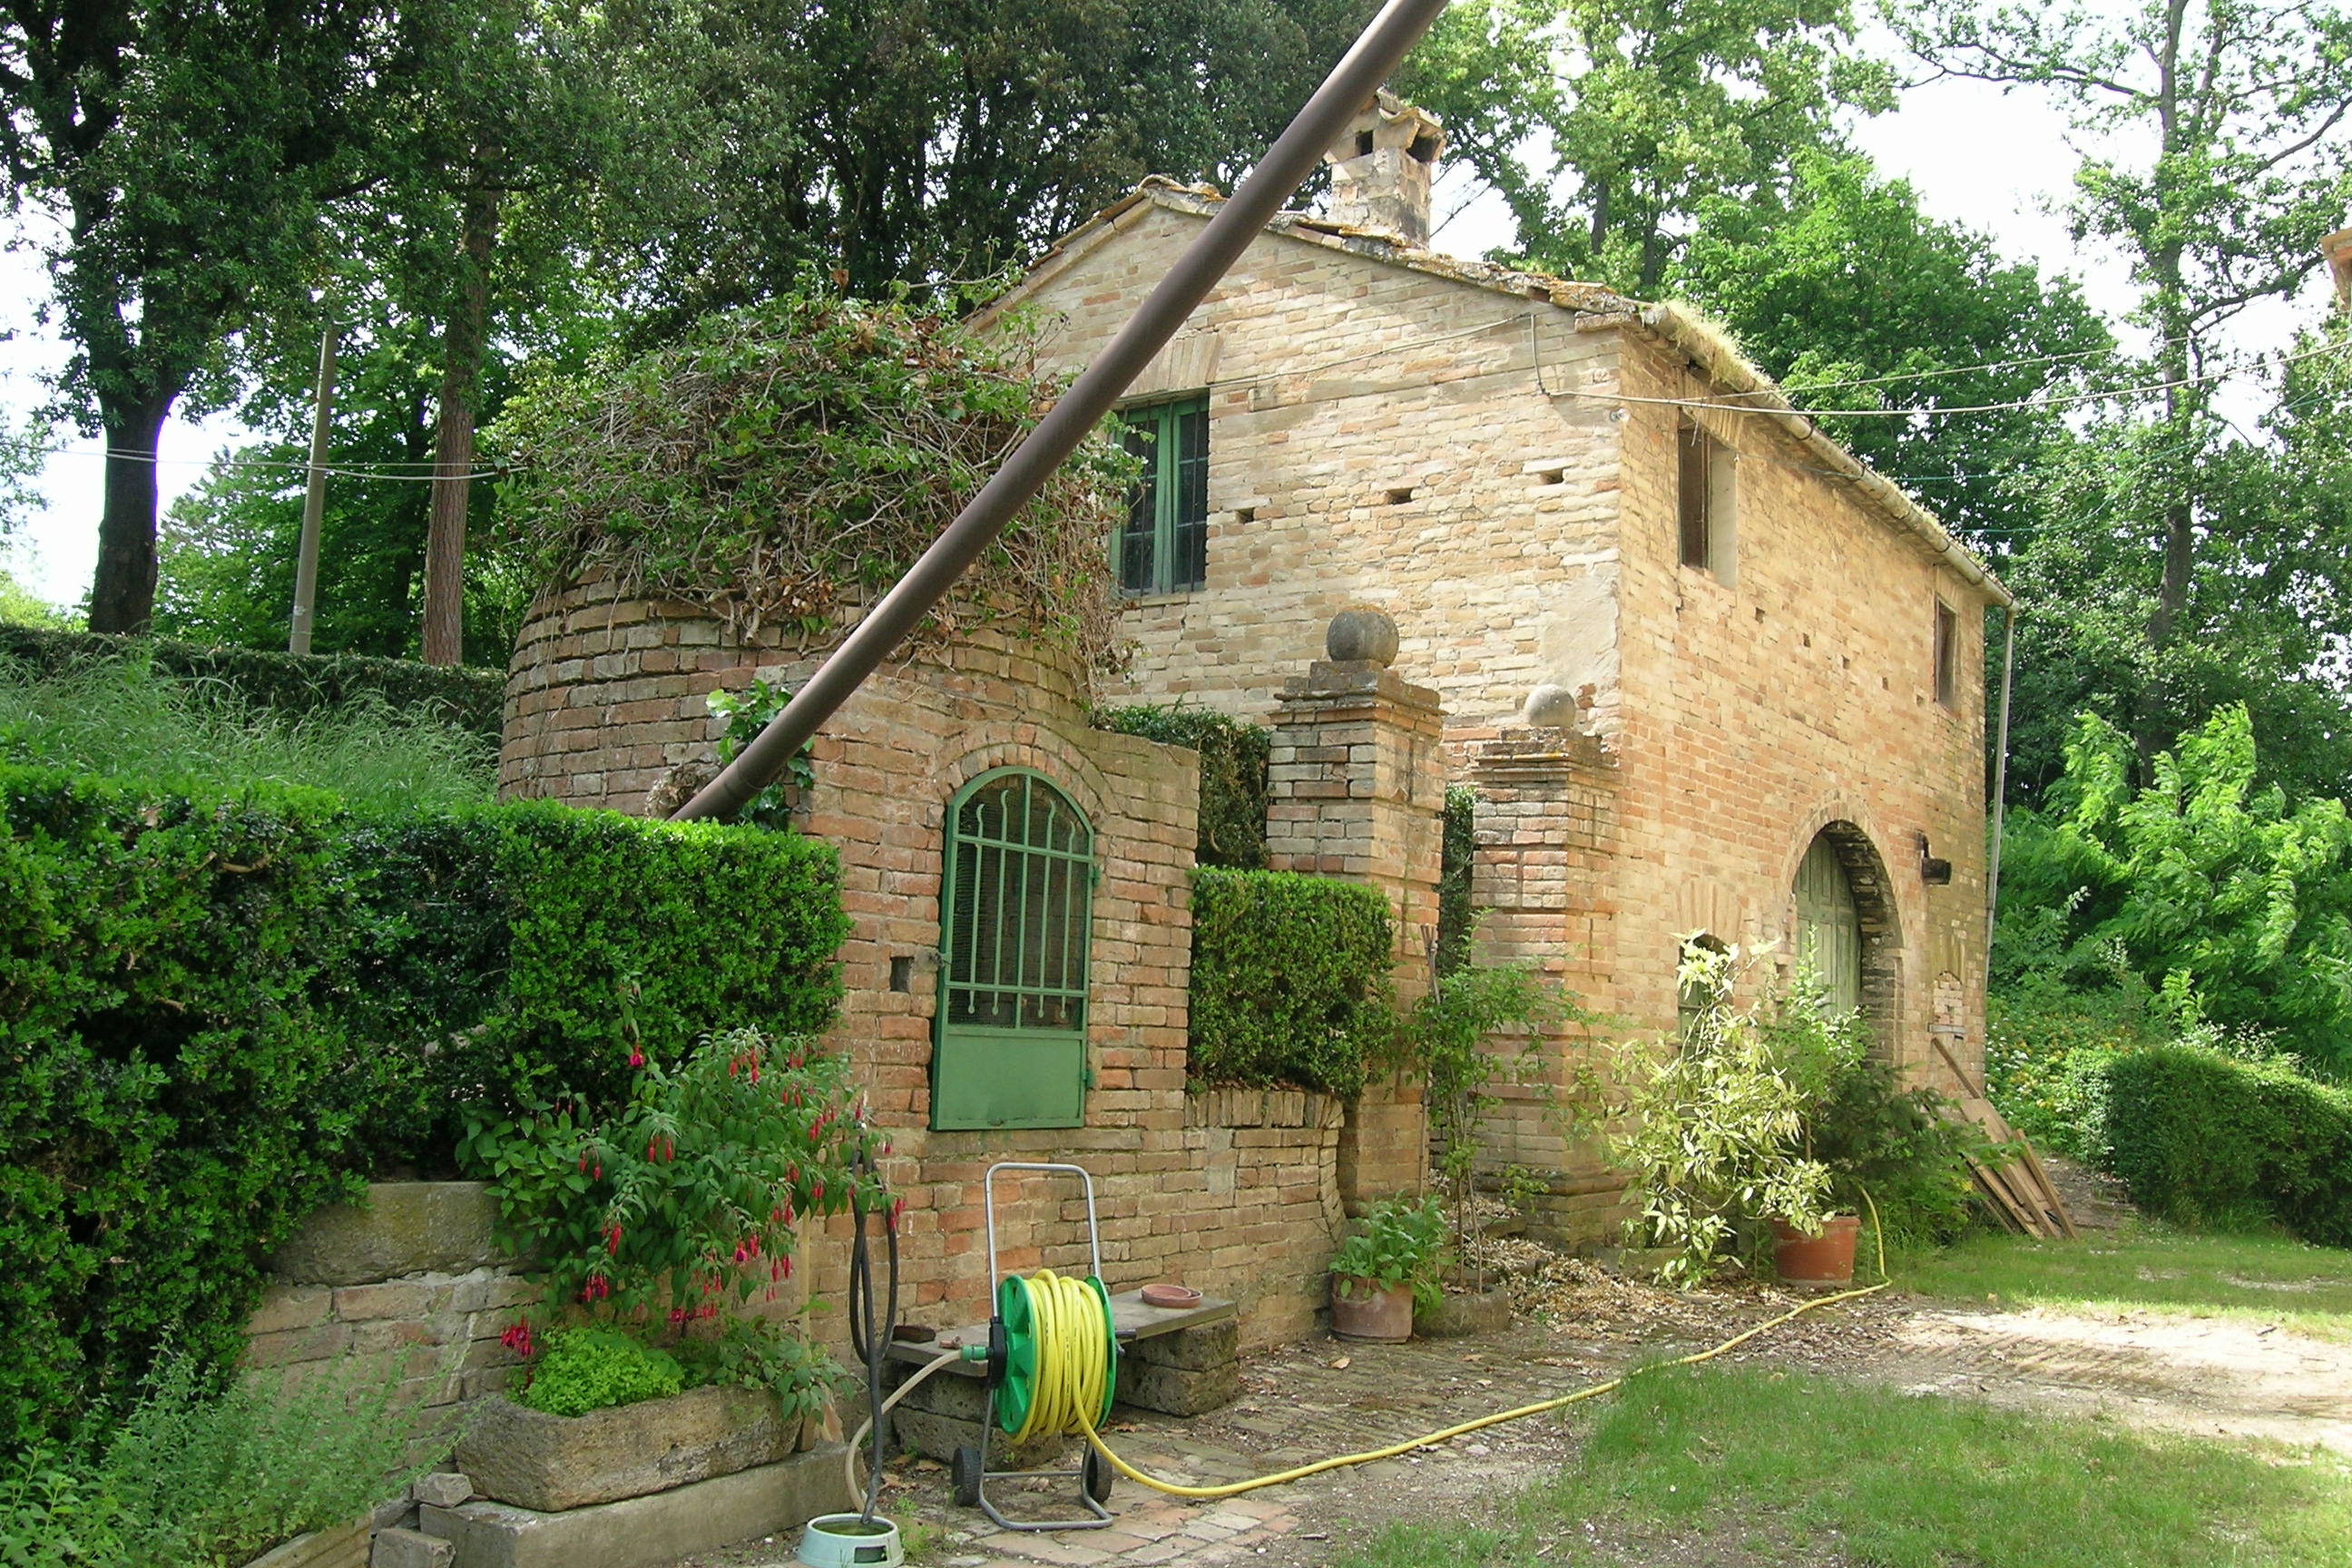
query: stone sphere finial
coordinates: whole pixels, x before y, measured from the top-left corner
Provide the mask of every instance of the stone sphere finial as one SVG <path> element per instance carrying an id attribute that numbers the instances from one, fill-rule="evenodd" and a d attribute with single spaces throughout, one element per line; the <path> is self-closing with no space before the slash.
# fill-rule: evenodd
<path id="1" fill-rule="evenodd" d="M 1538 684 L 1529 692 L 1523 709 L 1523 716 L 1530 726 L 1564 729 L 1573 727 L 1578 718 L 1578 703 L 1575 694 L 1567 688 L 1554 684 Z"/>
<path id="2" fill-rule="evenodd" d="M 1326 655 L 1334 663 L 1370 663 L 1385 668 L 1393 662 L 1400 646 L 1399 632 L 1394 621 L 1384 612 L 1372 606 L 1358 605 L 1345 608 L 1333 616 L 1327 628 Z"/>

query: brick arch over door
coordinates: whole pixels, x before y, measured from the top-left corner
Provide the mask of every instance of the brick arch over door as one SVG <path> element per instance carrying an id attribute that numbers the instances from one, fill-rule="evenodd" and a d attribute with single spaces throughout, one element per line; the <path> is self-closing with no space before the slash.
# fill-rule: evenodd
<path id="1" fill-rule="evenodd" d="M 1902 998 L 1902 928 L 1886 865 L 1867 831 L 1848 818 L 1831 817 L 1798 845 L 1794 865 L 1801 868 L 1816 843 L 1832 849 L 1852 894 L 1859 939 L 1859 1010 L 1868 1024 L 1882 1053 L 1892 1051 L 1899 1026 Z M 1793 916 L 1796 894 L 1792 874 L 1790 898 Z M 1792 918 L 1792 940 L 1798 928 Z"/>

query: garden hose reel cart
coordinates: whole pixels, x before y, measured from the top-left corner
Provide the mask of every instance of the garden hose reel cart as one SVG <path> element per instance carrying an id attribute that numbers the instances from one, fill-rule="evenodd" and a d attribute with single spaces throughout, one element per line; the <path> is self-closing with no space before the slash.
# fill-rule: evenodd
<path id="1" fill-rule="evenodd" d="M 1078 1468 L 994 1471 L 988 1468 L 992 1426 L 1014 1440 L 1032 1435 L 1054 1435 L 1071 1429 L 1056 1414 L 1081 1398 L 1095 1426 L 1108 1419 L 1119 1355 L 1109 1296 L 1102 1280 L 1099 1234 L 1092 1175 L 1080 1165 L 1060 1163 L 1003 1162 L 991 1165 L 983 1175 L 983 1197 L 993 1313 L 985 1346 L 968 1346 L 965 1358 L 985 1363 L 988 1392 L 977 1445 L 958 1447 L 950 1468 L 956 1501 L 979 1508 L 1001 1528 L 1032 1531 L 1107 1528 L 1114 1520 L 1103 1504 L 1111 1490 L 1112 1472 L 1089 1443 Z M 1091 1272 L 1082 1280 L 1061 1279 L 1043 1271 L 1033 1279 L 1005 1275 L 1001 1268 L 993 1184 L 1000 1172 L 1076 1176 L 1084 1188 Z M 1074 1479 L 1088 1517 L 1056 1521 L 1020 1521 L 1005 1517 L 988 1496 L 987 1482 L 1016 1479 Z M 1060 1360 L 1040 1355 L 1043 1343 L 1066 1338 L 1075 1329 L 1100 1342 L 1100 1360 L 1084 1383 L 1073 1386 Z"/>

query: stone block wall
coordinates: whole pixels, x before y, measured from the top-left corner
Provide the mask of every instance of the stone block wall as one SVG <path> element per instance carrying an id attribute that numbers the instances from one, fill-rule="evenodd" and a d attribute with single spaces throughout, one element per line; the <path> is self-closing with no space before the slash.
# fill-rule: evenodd
<path id="1" fill-rule="evenodd" d="M 284 1370 L 297 1379 L 332 1372 L 366 1380 L 398 1375 L 397 1403 L 405 1409 L 444 1407 L 503 1387 L 518 1360 L 499 1337 L 537 1293 L 499 1254 L 489 1237 L 495 1207 L 479 1183 L 390 1183 L 373 1184 L 366 1207 L 337 1206 L 315 1214 L 273 1260 L 274 1280 L 247 1326 L 249 1367 Z"/>

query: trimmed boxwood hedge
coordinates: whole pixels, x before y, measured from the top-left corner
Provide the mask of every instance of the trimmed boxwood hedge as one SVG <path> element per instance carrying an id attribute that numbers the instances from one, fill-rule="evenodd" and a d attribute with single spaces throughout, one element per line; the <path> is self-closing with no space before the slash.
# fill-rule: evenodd
<path id="1" fill-rule="evenodd" d="M 1347 1095 L 1357 1094 L 1393 1046 L 1395 1026 L 1390 977 L 1392 933 L 1387 898 L 1375 887 L 1290 873 L 1202 868 L 1193 874 L 1193 944 L 1191 977 L 1189 1080 L 1194 1087 L 1294 1087 Z"/>
<path id="2" fill-rule="evenodd" d="M 625 1085 L 631 1049 L 670 1058 L 705 1031 L 750 1023 L 783 1032 L 824 1028 L 840 992 L 833 954 L 846 930 L 832 849 L 791 835 L 717 825 L 655 823 L 536 802 L 445 816 L 357 820 L 323 794 L 257 787 L 221 800 L 44 769 L 0 769 L 0 1447 L 56 1435 L 132 1387 L 166 1336 L 217 1368 L 234 1363 L 268 1255 L 309 1212 L 354 1189 L 361 1172 L 448 1171 L 463 1108 L 563 1090 L 604 1097 Z"/>
<path id="3" fill-rule="evenodd" d="M 2077 1051 L 2070 1065 L 2086 1108 L 2084 1136 L 2092 1152 L 2127 1184 L 2134 1204 L 2148 1212 L 2183 1222 L 2228 1226 L 2273 1220 L 2307 1242 L 2352 1247 L 2352 1093 L 2314 1081 L 2281 1065 L 2239 1060 L 2191 1047 L 2165 1046 L 2119 1053 Z"/>
<path id="4" fill-rule="evenodd" d="M 290 714 L 341 705 L 364 693 L 377 693 L 394 709 L 435 714 L 497 743 L 501 733 L 504 674 L 499 671 L 356 655 L 311 655 L 0 625 L 0 658 L 15 659 L 49 676 L 81 662 L 111 658 L 144 658 L 159 672 L 187 680 L 218 681 L 255 707 Z"/>
<path id="5" fill-rule="evenodd" d="M 1179 705 L 1140 704 L 1096 711 L 1092 719 L 1097 727 L 1200 752 L 1199 823 L 1195 859 L 1202 866 L 1244 869 L 1263 868 L 1266 860 L 1267 770 L 1271 749 L 1270 731 L 1207 709 Z"/>

